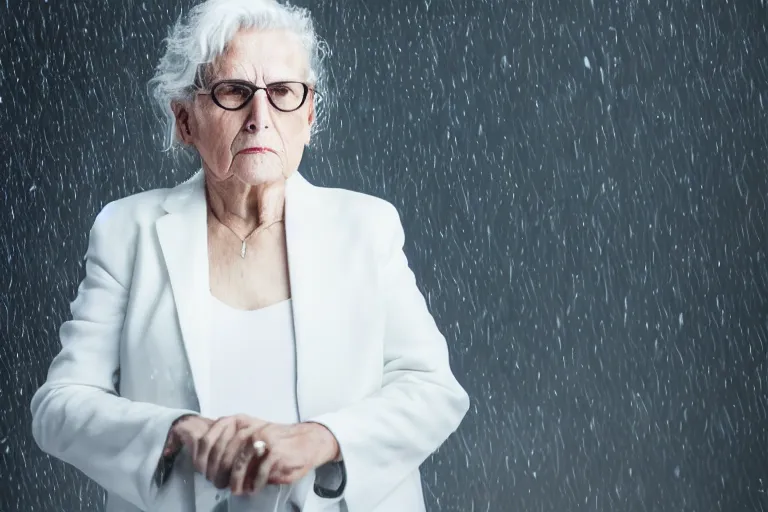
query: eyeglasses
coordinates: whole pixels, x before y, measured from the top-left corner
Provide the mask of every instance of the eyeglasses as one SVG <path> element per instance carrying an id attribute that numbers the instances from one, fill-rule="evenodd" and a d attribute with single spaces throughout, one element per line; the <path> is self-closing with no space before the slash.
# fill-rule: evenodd
<path id="1" fill-rule="evenodd" d="M 269 103 L 276 109 L 282 112 L 291 112 L 300 108 L 304 103 L 311 89 L 316 95 L 318 93 L 306 84 L 299 82 L 279 82 L 268 84 L 264 87 L 257 86 L 250 82 L 242 80 L 225 80 L 213 83 L 208 91 L 198 91 L 197 94 L 211 95 L 214 103 L 222 109 L 230 111 L 236 111 L 246 106 L 258 90 L 265 90 Z"/>

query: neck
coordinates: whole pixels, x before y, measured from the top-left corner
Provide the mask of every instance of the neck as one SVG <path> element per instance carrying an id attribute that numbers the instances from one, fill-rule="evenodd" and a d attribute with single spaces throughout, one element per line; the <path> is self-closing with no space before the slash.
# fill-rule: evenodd
<path id="1" fill-rule="evenodd" d="M 260 226 L 270 224 L 283 219 L 285 199 L 285 180 L 255 185 L 248 185 L 234 178 L 218 182 L 209 179 L 205 179 L 205 184 L 208 206 L 215 217 L 231 229 L 244 236 Z"/>

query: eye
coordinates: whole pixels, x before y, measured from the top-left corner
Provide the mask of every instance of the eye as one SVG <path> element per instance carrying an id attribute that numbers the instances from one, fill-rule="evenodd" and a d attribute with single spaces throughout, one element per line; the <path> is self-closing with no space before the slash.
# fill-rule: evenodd
<path id="1" fill-rule="evenodd" d="M 243 98 L 247 97 L 251 91 L 246 87 L 242 85 L 238 84 L 222 84 L 217 90 L 217 94 L 229 96 L 235 96 Z"/>
<path id="2" fill-rule="evenodd" d="M 276 84 L 269 87 L 269 92 L 270 96 L 277 97 L 283 97 L 292 93 L 291 88 L 284 84 Z"/>

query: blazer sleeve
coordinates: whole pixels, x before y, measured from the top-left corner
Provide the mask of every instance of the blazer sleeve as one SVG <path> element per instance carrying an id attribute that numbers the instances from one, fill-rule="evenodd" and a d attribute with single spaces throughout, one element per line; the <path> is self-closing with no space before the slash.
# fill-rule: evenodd
<path id="1" fill-rule="evenodd" d="M 390 234 L 379 278 L 386 308 L 383 371 L 383 383 L 380 390 L 359 402 L 337 411 L 321 415 L 308 420 L 325 425 L 337 439 L 343 459 L 341 465 L 332 463 L 318 469 L 315 490 L 321 497 L 343 499 L 351 512 L 372 510 L 410 474 L 416 470 L 459 426 L 469 407 L 468 395 L 452 374 L 446 342 L 438 328 L 417 285 L 403 250 L 404 234 L 397 210 L 386 202 L 387 207 L 383 216 L 384 232 Z M 330 481 L 335 473 L 336 481 L 341 483 L 337 493 L 328 493 L 317 486 L 320 479 Z"/>
<path id="2" fill-rule="evenodd" d="M 86 274 L 71 305 L 72 318 L 60 327 L 61 350 L 51 363 L 46 381 L 33 396 L 31 403 L 33 438 L 43 451 L 77 468 L 108 491 L 113 492 L 142 510 L 150 510 L 159 490 L 158 483 L 169 474 L 160 462 L 162 450 L 171 424 L 178 417 L 196 412 L 131 401 L 118 395 L 120 338 L 129 292 L 127 285 L 130 279 L 132 256 L 130 230 L 125 222 L 116 221 L 111 203 L 101 211 L 91 229 L 86 257 Z"/>

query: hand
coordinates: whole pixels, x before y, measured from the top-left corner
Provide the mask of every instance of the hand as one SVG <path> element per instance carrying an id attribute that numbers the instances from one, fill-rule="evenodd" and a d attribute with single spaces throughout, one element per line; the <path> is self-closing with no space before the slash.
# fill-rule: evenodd
<path id="1" fill-rule="evenodd" d="M 240 419 L 251 424 L 238 433 L 237 437 L 239 441 L 232 453 L 236 453 L 236 460 L 231 472 L 229 486 L 233 494 L 258 493 L 266 484 L 290 484 L 301 479 L 311 470 L 334 459 L 338 453 L 339 447 L 333 435 L 323 425 L 312 423 L 302 423 L 290 425 L 271 423 L 266 423 L 261 420 L 245 416 Z M 266 452 L 260 457 L 256 453 L 253 443 L 260 440 L 266 444 Z"/>
<path id="2" fill-rule="evenodd" d="M 249 433 L 248 428 L 253 429 L 266 424 L 264 421 L 242 415 L 225 417 L 215 420 L 194 415 L 190 415 L 181 418 L 175 422 L 170 431 L 163 455 L 166 456 L 185 446 L 190 454 L 195 470 L 203 475 L 219 489 L 223 489 L 228 486 L 233 463 L 240 447 L 246 444 Z"/>
<path id="3" fill-rule="evenodd" d="M 164 455 L 168 455 L 185 445 L 191 455 L 194 467 L 219 489 L 230 487 L 234 493 L 257 492 L 267 484 L 288 484 L 300 479 L 312 469 L 332 460 L 339 454 L 339 448 L 333 435 L 323 425 L 312 423 L 303 423 L 292 425 L 270 423 L 245 415 L 230 416 L 214 420 L 191 414 L 176 421 L 170 432 Z M 253 444 L 256 440 L 265 441 L 268 452 L 261 458 L 256 456 Z"/>
<path id="4" fill-rule="evenodd" d="M 190 453 L 194 453 L 198 447 L 199 441 L 208 431 L 214 420 L 200 416 L 190 414 L 179 418 L 172 424 L 167 437 L 163 452 L 163 457 L 167 457 L 179 451 L 185 444 L 189 449 Z"/>

